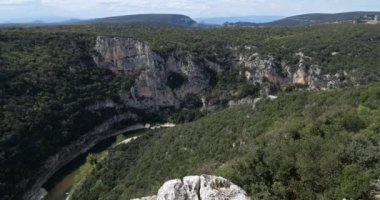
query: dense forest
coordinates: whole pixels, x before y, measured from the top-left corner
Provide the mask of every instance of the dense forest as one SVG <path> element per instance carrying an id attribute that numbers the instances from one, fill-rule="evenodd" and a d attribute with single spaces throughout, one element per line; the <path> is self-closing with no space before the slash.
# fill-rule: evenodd
<path id="1" fill-rule="evenodd" d="M 92 103 L 109 98 L 117 99 L 117 93 L 119 89 L 128 88 L 133 82 L 127 77 L 116 77 L 107 70 L 96 67 L 89 53 L 90 48 L 93 44 L 93 38 L 79 34 L 54 34 L 24 33 L 20 31 L 19 33 L 1 34 L 0 39 L 0 135 L 0 181 L 0 195 L 10 194 L 17 194 L 17 191 L 22 190 L 29 186 L 29 177 L 33 175 L 47 157 L 56 153 L 59 148 L 68 144 L 83 134 L 92 130 L 105 119 L 118 114 L 115 109 L 104 109 L 94 113 L 85 108 Z"/>
<path id="2" fill-rule="evenodd" d="M 180 28 L 160 26 L 124 25 L 113 25 L 101 24 L 99 25 L 86 25 L 56 26 L 24 28 L 17 27 L 5 29 L 1 29 L 1 34 L 27 34 L 31 33 L 40 34 L 57 34 L 62 35 L 69 34 L 93 37 L 100 35 L 105 35 L 135 38 L 146 42 L 162 55 L 168 54 L 171 50 L 178 49 L 190 51 L 206 57 L 212 59 L 214 53 L 220 51 L 226 51 L 227 47 L 237 47 L 244 51 L 244 47 L 252 47 L 257 53 L 276 56 L 284 60 L 294 61 L 294 53 L 301 52 L 313 58 L 315 62 L 321 64 L 324 70 L 335 72 L 342 69 L 348 70 L 355 69 L 362 75 L 363 80 L 371 81 L 377 78 L 378 71 L 376 67 L 379 60 L 378 55 L 379 50 L 380 34 L 380 26 L 343 24 L 335 25 L 323 25 L 310 27 L 282 28 L 241 28 L 237 27 L 231 28 Z M 332 51 L 339 53 L 337 56 L 331 56 Z"/>
<path id="3" fill-rule="evenodd" d="M 97 67 L 92 58 L 96 37 L 100 35 L 131 37 L 148 43 L 156 53 L 164 57 L 176 49 L 180 49 L 202 59 L 220 63 L 226 62 L 220 56 L 228 58 L 231 48 L 244 52 L 248 48 L 262 55 L 269 55 L 296 65 L 295 53 L 301 52 L 313 58 L 313 62 L 318 63 L 324 72 L 331 74 L 343 71 L 351 72 L 356 85 L 365 85 L 379 82 L 380 73 L 380 26 L 360 25 L 332 25 L 292 28 L 215 28 L 211 29 L 144 26 L 104 25 L 88 25 L 0 28 L 0 196 L 6 199 L 15 199 L 33 185 L 33 177 L 47 158 L 54 155 L 63 147 L 72 143 L 85 134 L 95 130 L 98 125 L 115 116 L 128 115 L 111 128 L 117 130 L 136 122 L 159 121 L 164 119 L 153 111 L 137 110 L 124 105 L 120 96 L 120 91 L 128 91 L 133 85 L 137 74 L 116 75 L 108 69 Z M 287 95 L 281 95 L 281 101 L 262 101 L 254 112 L 245 107 L 228 110 L 208 116 L 188 125 L 142 138 L 131 144 L 112 151 L 108 162 L 101 162 L 74 195 L 73 198 L 103 199 L 107 193 L 109 199 L 120 197 L 136 197 L 151 194 L 165 179 L 195 173 L 216 173 L 230 178 L 257 198 L 294 198 L 341 197 L 343 193 L 350 191 L 351 198 L 368 197 L 369 184 L 353 185 L 357 174 L 365 180 L 357 182 L 366 183 L 378 175 L 375 166 L 377 148 L 378 114 L 379 87 L 376 85 L 329 92 L 297 92 Z M 238 97 L 258 96 L 257 87 L 240 82 L 240 66 L 233 67 L 218 75 L 211 86 L 210 95 L 218 95 L 220 90 L 238 90 Z M 185 110 L 185 116 L 170 111 L 164 118 L 180 122 L 194 120 L 208 113 L 199 113 L 199 100 L 195 110 Z M 104 108 L 94 111 L 89 110 L 89 106 L 109 99 L 117 103 L 117 108 Z M 310 184 L 309 191 L 303 190 L 301 184 Z M 311 157 L 321 165 L 309 163 Z M 171 152 L 171 157 L 165 157 L 164 152 Z M 231 141 L 236 141 L 233 149 Z M 157 171 L 158 166 L 162 166 L 162 170 Z M 85 192 L 90 188 L 91 194 Z"/>
<path id="4" fill-rule="evenodd" d="M 96 165 L 95 169 L 73 193 L 72 199 L 127 199 L 155 194 L 161 184 L 167 180 L 193 174 L 215 174 L 230 178 L 235 183 L 241 186 L 255 199 L 369 199 L 372 188 L 371 181 L 378 179 L 380 175 L 379 157 L 380 147 L 379 143 L 380 119 L 380 88 L 378 84 L 370 86 L 341 89 L 325 92 L 295 92 L 288 94 L 281 94 L 277 100 L 264 99 L 257 104 L 253 110 L 251 106 L 236 107 L 212 114 L 191 123 L 181 125 L 176 128 L 156 131 L 138 139 L 127 145 L 117 147 L 109 151 L 109 156 Z"/>

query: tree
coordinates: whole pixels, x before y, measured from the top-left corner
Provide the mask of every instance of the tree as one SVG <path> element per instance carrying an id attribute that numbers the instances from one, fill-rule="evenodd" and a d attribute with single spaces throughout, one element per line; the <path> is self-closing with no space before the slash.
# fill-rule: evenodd
<path id="1" fill-rule="evenodd" d="M 90 154 L 86 157 L 86 161 L 91 165 L 93 165 L 93 166 L 97 164 L 97 158 L 94 154 Z"/>
<path id="2" fill-rule="evenodd" d="M 368 172 L 364 171 L 361 167 L 355 164 L 351 165 L 348 165 L 343 169 L 340 181 L 340 186 L 337 190 L 337 199 L 347 198 L 350 199 L 357 199 L 361 198 L 368 199 L 366 198 L 369 193 L 370 187 L 370 178 Z"/>

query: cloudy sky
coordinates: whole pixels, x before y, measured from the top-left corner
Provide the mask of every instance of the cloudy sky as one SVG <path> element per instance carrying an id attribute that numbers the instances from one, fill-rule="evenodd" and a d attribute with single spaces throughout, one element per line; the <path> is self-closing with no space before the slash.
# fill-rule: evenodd
<path id="1" fill-rule="evenodd" d="M 241 16 L 255 15 L 286 16 L 303 13 L 320 12 L 325 12 L 362 11 L 380 11 L 380 0 L 0 0 L 0 21 L 5 21 L 15 19 L 31 19 L 51 17 L 88 18 L 123 15 L 142 13 L 176 13 L 185 14 L 195 18 L 202 17 Z"/>

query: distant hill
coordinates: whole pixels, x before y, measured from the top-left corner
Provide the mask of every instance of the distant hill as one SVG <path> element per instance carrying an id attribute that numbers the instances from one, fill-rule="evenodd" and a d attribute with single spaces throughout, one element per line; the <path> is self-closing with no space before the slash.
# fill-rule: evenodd
<path id="1" fill-rule="evenodd" d="M 83 23 L 105 23 L 126 24 L 158 24 L 176 26 L 190 27 L 197 26 L 197 24 L 194 20 L 189 17 L 184 15 L 172 14 L 141 14 L 137 15 L 131 15 L 119 16 L 103 18 L 88 20 L 80 22 Z"/>
<path id="2" fill-rule="evenodd" d="M 307 26 L 323 24 L 340 24 L 344 23 L 365 24 L 380 24 L 380 11 L 378 12 L 351 12 L 331 14 L 319 13 L 306 14 L 288 17 L 282 19 L 278 16 L 256 16 L 234 17 L 199 18 L 195 20 L 188 16 L 179 14 L 147 14 L 129 15 L 92 19 L 85 20 L 77 19 L 60 18 L 46 17 L 30 21 L 23 19 L 8 21 L 0 24 L 1 27 L 10 26 L 23 26 L 27 27 L 34 26 L 44 26 L 62 24 L 134 24 L 157 25 L 164 25 L 186 27 L 215 27 L 221 25 L 235 27 L 233 26 L 244 27 L 269 27 L 273 26 L 284 27 Z"/>
<path id="3" fill-rule="evenodd" d="M 269 25 L 290 26 L 299 26 L 308 25 L 321 24 L 344 23 L 367 23 L 375 19 L 375 16 L 380 16 L 380 12 L 346 12 L 348 13 L 326 14 L 309 14 L 301 15 L 285 18 L 284 19 L 268 23 Z"/>
<path id="4" fill-rule="evenodd" d="M 32 26 L 39 26 L 56 25 L 60 24 L 64 25 L 73 24 L 133 24 L 156 25 L 178 26 L 183 27 L 195 27 L 199 26 L 196 21 L 189 17 L 184 15 L 174 14 L 140 14 L 136 15 L 130 15 L 118 16 L 102 18 L 83 20 L 79 19 L 67 19 L 62 21 L 56 22 L 49 22 L 42 20 L 37 20 L 28 22 L 24 22 L 20 21 L 14 22 L 0 23 L 0 26 L 23 26 L 27 27 Z"/>
<path id="5" fill-rule="evenodd" d="M 308 14 L 293 16 L 267 23 L 252 23 L 246 22 L 228 23 L 227 26 L 306 26 L 322 24 L 339 24 L 346 23 L 369 24 L 380 24 L 380 11 L 378 12 L 351 12 L 331 14 L 319 13 Z"/>
<path id="6" fill-rule="evenodd" d="M 195 18 L 195 20 L 199 23 L 205 24 L 222 25 L 227 22 L 232 23 L 241 22 L 260 23 L 266 23 L 270 22 L 284 18 L 285 17 L 279 16 L 232 16 L 230 17 L 221 17 L 201 18 Z"/>

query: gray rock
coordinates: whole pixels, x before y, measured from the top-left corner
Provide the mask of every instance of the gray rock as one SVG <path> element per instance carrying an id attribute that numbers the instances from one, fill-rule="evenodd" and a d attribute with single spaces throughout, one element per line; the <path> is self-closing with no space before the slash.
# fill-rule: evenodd
<path id="1" fill-rule="evenodd" d="M 253 99 L 246 97 L 248 98 L 244 98 L 236 101 L 232 100 L 231 99 L 228 103 L 228 106 L 231 107 L 243 105 L 250 105 L 254 103 L 254 100 Z"/>
<path id="2" fill-rule="evenodd" d="M 228 56 L 215 54 L 215 58 L 212 62 L 206 58 L 193 55 L 192 53 L 177 49 L 170 52 L 166 56 L 162 56 L 154 51 L 147 43 L 130 38 L 99 36 L 96 40 L 96 44 L 94 48 L 95 52 L 93 56 L 94 60 L 99 67 L 107 68 L 118 74 L 125 74 L 132 73 L 136 74 L 135 83 L 130 91 L 120 91 L 120 96 L 124 103 L 130 107 L 141 109 L 153 108 L 156 110 L 169 107 L 179 109 L 186 106 L 186 98 L 190 95 L 199 99 L 207 93 L 208 89 L 214 87 L 209 83 L 216 74 L 220 74 L 231 66 L 235 67 L 242 66 L 240 74 L 244 76 L 248 84 L 259 85 L 261 89 L 260 93 L 266 96 L 278 89 L 286 89 L 290 86 L 302 86 L 306 88 L 315 90 L 336 87 L 343 84 L 339 76 L 331 76 L 322 73 L 321 67 L 316 64 L 311 64 L 314 59 L 301 52 L 295 53 L 294 57 L 299 60 L 297 64 L 290 65 L 287 61 L 278 59 L 271 55 L 260 55 L 254 50 L 248 50 L 242 46 L 226 46 L 224 50 Z M 226 102 L 232 99 L 236 91 L 228 91 L 226 87 L 226 91 L 222 91 L 218 96 L 212 97 L 217 102 L 227 100 Z"/>
<path id="3" fill-rule="evenodd" d="M 200 199 L 205 200 L 227 200 L 225 199 L 234 200 L 248 200 L 249 198 L 244 190 L 243 190 L 239 187 L 228 180 L 222 177 L 205 175 L 200 176 L 201 181 L 201 185 L 199 195 L 200 193 Z"/>
<path id="4" fill-rule="evenodd" d="M 153 195 L 155 196 L 151 196 L 139 198 L 131 199 L 132 200 L 157 200 L 157 196 Z"/>
<path id="5" fill-rule="evenodd" d="M 129 38 L 125 38 L 113 37 L 114 38 L 99 36 L 96 40 L 96 45 L 94 49 L 98 52 L 98 56 L 94 57 L 94 61 L 100 66 L 109 68 L 116 73 L 121 73 L 127 71 L 131 71 L 141 69 L 148 68 L 152 66 L 161 61 L 159 57 L 151 51 L 150 47 L 144 43 L 140 41 Z"/>
<path id="6" fill-rule="evenodd" d="M 200 177 L 198 176 L 188 176 L 183 178 L 183 190 L 185 190 L 187 199 L 198 200 L 200 199 L 198 195 L 200 188 Z"/>
<path id="7" fill-rule="evenodd" d="M 186 198 L 186 192 L 183 187 L 183 185 L 184 185 L 180 179 L 174 179 L 176 180 L 172 180 L 165 182 L 163 186 L 159 189 L 157 197 L 157 200 L 175 200 L 173 199 L 180 200 L 185 200 Z"/>
<path id="8" fill-rule="evenodd" d="M 157 109 L 164 107 L 170 107 L 179 108 L 181 103 L 185 99 L 187 95 L 196 95 L 201 93 L 211 86 L 209 84 L 210 76 L 204 72 L 204 66 L 196 65 L 191 54 L 183 52 L 180 50 L 173 51 L 170 55 L 164 57 L 154 52 L 148 44 L 135 39 L 127 38 L 99 36 L 96 40 L 96 44 L 94 48 L 95 52 L 93 56 L 94 61 L 99 67 L 108 68 L 116 74 L 122 75 L 130 73 L 137 74 L 134 85 L 130 91 L 121 91 L 120 96 L 129 106 L 140 108 L 149 108 L 153 107 Z"/>
<path id="9" fill-rule="evenodd" d="M 172 180 L 165 182 L 158 192 L 157 196 L 152 196 L 147 199 L 147 197 L 142 198 L 133 200 L 155 200 L 154 197 L 158 200 L 228 200 L 250 200 L 245 191 L 239 187 L 228 180 L 222 177 L 206 175 L 201 176 L 188 176 L 183 178 L 183 180 L 177 179 Z"/>

